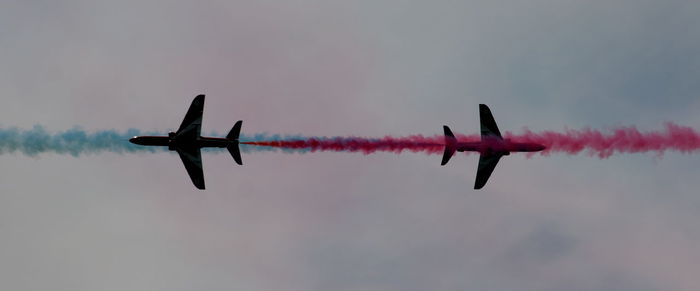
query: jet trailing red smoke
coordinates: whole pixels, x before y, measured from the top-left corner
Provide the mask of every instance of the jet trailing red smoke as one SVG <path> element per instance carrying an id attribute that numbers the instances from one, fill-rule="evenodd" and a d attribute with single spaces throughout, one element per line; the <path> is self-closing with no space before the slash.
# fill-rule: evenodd
<path id="1" fill-rule="evenodd" d="M 515 142 L 543 144 L 547 148 L 539 154 L 548 155 L 553 153 L 576 154 L 583 153 L 601 158 L 606 158 L 618 153 L 634 153 L 655 152 L 660 155 L 667 151 L 673 151 L 685 153 L 692 153 L 700 150 L 700 133 L 690 127 L 667 123 L 663 130 L 642 132 L 635 127 L 621 127 L 603 131 L 587 128 L 577 130 L 569 129 L 562 131 L 547 131 L 535 132 L 525 129 L 523 133 L 517 134 L 506 132 L 505 138 Z M 405 137 L 394 137 L 388 136 L 381 138 L 343 137 L 310 137 L 281 140 L 242 142 L 242 144 L 290 149 L 314 151 L 330 151 L 357 152 L 368 154 L 379 152 L 389 152 L 394 153 L 411 152 L 431 154 L 443 154 L 445 141 L 443 136 L 426 137 L 421 135 L 413 135 Z M 457 135 L 459 142 L 479 141 L 479 135 Z"/>

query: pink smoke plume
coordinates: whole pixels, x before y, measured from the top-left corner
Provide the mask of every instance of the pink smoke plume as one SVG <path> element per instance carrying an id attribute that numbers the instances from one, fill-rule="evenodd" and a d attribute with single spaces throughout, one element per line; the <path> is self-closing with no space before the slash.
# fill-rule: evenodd
<path id="1" fill-rule="evenodd" d="M 674 151 L 684 153 L 691 153 L 700 150 L 700 134 L 692 128 L 668 122 L 663 130 L 641 132 L 634 126 L 614 128 L 605 132 L 588 128 L 577 130 L 568 129 L 562 132 L 549 131 L 535 132 L 526 129 L 523 134 L 515 134 L 507 133 L 505 137 L 521 142 L 529 142 L 540 143 L 548 147 L 541 153 L 545 155 L 553 153 L 577 154 L 582 152 L 601 158 L 607 158 L 616 153 L 634 153 L 655 152 L 660 155 L 667 151 Z"/>
<path id="2" fill-rule="evenodd" d="M 359 152 L 366 154 L 378 152 L 385 152 L 400 153 L 405 151 L 432 154 L 442 153 L 444 149 L 444 137 L 440 136 L 426 137 L 419 135 L 414 135 L 405 137 L 394 137 L 388 136 L 381 138 L 343 137 L 308 137 L 299 139 L 267 141 L 247 142 L 241 142 L 245 144 L 291 149 L 308 150 L 313 152 L 318 151 L 336 151 Z M 468 136 L 470 140 L 478 140 L 478 136 Z"/>
<path id="3" fill-rule="evenodd" d="M 535 132 L 525 129 L 523 133 L 517 134 L 506 132 L 504 137 L 514 142 L 535 143 L 541 144 L 547 147 L 541 154 L 548 155 L 553 153 L 578 154 L 583 152 L 601 158 L 606 158 L 617 153 L 635 153 L 654 152 L 658 154 L 662 154 L 667 151 L 675 151 L 685 153 L 691 153 L 700 150 L 700 134 L 692 128 L 671 123 L 666 123 L 664 130 L 640 132 L 636 127 L 621 127 L 603 131 L 587 128 L 576 130 L 568 129 L 561 132 L 553 131 L 547 131 Z M 382 152 L 400 153 L 404 151 L 431 154 L 441 154 L 444 149 L 444 137 L 439 135 L 428 137 L 420 135 L 414 135 L 405 137 L 394 137 L 388 136 L 381 138 L 343 137 L 311 137 L 282 140 L 246 142 L 241 143 L 252 145 L 313 151 L 334 151 L 357 152 L 367 154 Z M 459 142 L 468 142 L 479 141 L 479 135 L 457 135 Z"/>

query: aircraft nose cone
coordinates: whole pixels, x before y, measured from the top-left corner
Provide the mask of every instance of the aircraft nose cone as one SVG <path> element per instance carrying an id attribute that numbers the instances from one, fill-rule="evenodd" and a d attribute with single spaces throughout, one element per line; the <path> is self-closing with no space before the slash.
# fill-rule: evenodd
<path id="1" fill-rule="evenodd" d="M 136 140 L 137 142 L 137 137 L 133 137 L 129 139 L 129 142 L 136 144 L 137 143 Z"/>

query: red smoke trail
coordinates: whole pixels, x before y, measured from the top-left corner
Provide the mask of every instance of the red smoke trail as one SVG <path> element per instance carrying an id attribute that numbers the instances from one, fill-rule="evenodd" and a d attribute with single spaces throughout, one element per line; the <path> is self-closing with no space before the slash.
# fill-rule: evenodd
<path id="1" fill-rule="evenodd" d="M 308 150 L 313 151 L 336 151 L 359 152 L 366 154 L 374 153 L 379 151 L 384 152 L 400 153 L 404 151 L 415 152 L 421 152 L 429 154 L 435 154 L 442 153 L 444 149 L 444 137 L 440 136 L 426 137 L 419 135 L 413 135 L 405 137 L 394 137 L 388 136 L 381 138 L 341 137 L 334 137 L 330 138 L 322 137 L 311 137 L 300 139 L 268 141 L 250 142 L 241 142 L 244 144 L 292 149 Z M 478 136 L 461 136 L 462 139 L 475 141 L 479 140 Z"/>
<path id="2" fill-rule="evenodd" d="M 655 152 L 660 155 L 667 151 L 675 151 L 683 153 L 691 153 L 700 150 L 700 134 L 692 128 L 675 124 L 670 122 L 665 124 L 665 130 L 641 132 L 634 126 L 617 128 L 604 132 L 588 128 L 577 130 L 566 130 L 562 132 L 549 131 L 533 132 L 526 129 L 523 134 L 506 134 L 507 138 L 520 142 L 531 142 L 543 144 L 548 148 L 542 154 L 556 153 L 577 154 L 582 152 L 601 158 L 607 158 L 616 153 L 632 153 Z"/>
<path id="3" fill-rule="evenodd" d="M 606 158 L 617 153 L 631 153 L 654 152 L 661 154 L 667 151 L 676 151 L 684 153 L 690 153 L 700 150 L 700 134 L 692 128 L 671 123 L 667 123 L 664 130 L 641 132 L 634 127 L 621 127 L 604 132 L 588 128 L 577 130 L 566 129 L 562 132 L 550 131 L 535 132 L 525 129 L 524 133 L 518 134 L 507 132 L 504 137 L 511 142 L 520 142 L 537 143 L 547 146 L 546 150 L 539 153 L 546 155 L 553 153 L 577 154 L 582 152 L 601 158 Z M 359 152 L 366 154 L 381 152 L 400 153 L 404 151 L 419 152 L 430 154 L 441 154 L 444 149 L 444 137 L 439 135 L 430 137 L 425 137 L 420 134 L 406 137 L 395 137 L 387 136 L 382 138 L 340 137 L 327 138 L 323 137 L 311 137 L 299 139 L 252 142 L 241 142 L 245 144 L 292 149 L 316 151 L 336 151 Z M 460 135 L 457 139 L 461 142 L 479 141 L 479 135 Z"/>

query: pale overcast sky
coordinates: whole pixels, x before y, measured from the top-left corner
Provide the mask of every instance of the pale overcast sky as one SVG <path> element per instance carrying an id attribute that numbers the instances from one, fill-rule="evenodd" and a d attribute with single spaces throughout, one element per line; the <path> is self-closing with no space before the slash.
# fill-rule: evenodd
<path id="1" fill-rule="evenodd" d="M 237 166 L 227 153 L 203 155 L 207 191 L 195 190 L 176 154 L 161 153 L 24 156 L 18 153 L 0 155 L 0 290 L 9 290 L 469 290 L 684 290 L 700 290 L 700 245 L 700 156 L 673 153 L 617 155 L 603 160 L 582 154 L 527 157 L 515 154 L 503 159 L 485 189 L 472 191 L 478 156 L 458 156 L 441 168 L 440 156 L 336 153 L 291 154 L 262 152 L 243 155 L 244 166 Z M 490 104 L 501 130 L 517 131 L 524 126 L 534 130 L 635 125 L 643 129 L 661 129 L 665 120 L 700 128 L 700 1 L 605 0 L 345 1 L 298 0 L 284 1 L 80 1 L 0 0 L 0 128 L 42 126 L 53 132 L 72 128 L 161 131 L 176 129 L 194 95 L 207 93 L 203 131 L 226 132 L 236 120 L 244 120 L 243 133 L 374 136 L 441 133 L 443 123 L 462 133 L 478 132 L 478 103 Z"/>

